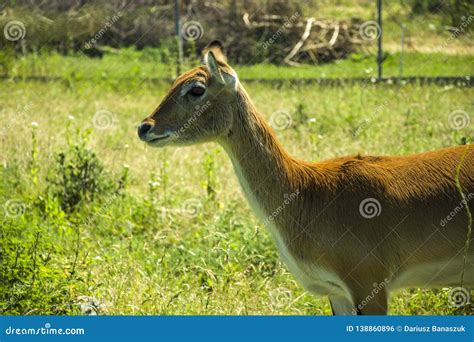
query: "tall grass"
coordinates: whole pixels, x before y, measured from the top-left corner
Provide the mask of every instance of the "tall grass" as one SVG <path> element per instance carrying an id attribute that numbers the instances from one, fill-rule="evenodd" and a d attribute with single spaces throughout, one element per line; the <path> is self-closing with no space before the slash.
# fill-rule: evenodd
<path id="1" fill-rule="evenodd" d="M 140 79 L 173 79 L 176 75 L 176 67 L 174 59 L 161 57 L 160 49 L 148 49 L 140 51 L 131 48 L 119 50 L 115 53 L 105 54 L 102 59 L 94 59 L 79 55 L 62 56 L 56 53 L 45 53 L 29 54 L 18 59 L 12 59 L 5 63 L 9 68 L 2 73 L 11 77 L 26 78 L 30 76 L 36 76 L 50 78 L 60 78 L 68 82 L 75 82 L 83 80 L 92 80 L 103 83 L 113 80 L 128 82 L 135 82 Z M 374 54 L 354 53 L 349 58 L 321 65 L 303 65 L 297 68 L 288 66 L 264 64 L 244 65 L 235 67 L 241 79 L 281 79 L 283 74 L 285 79 L 311 78 L 362 77 L 377 77 L 376 59 Z M 415 52 L 405 53 L 403 57 L 403 73 L 400 75 L 400 53 L 386 53 L 383 69 L 384 76 L 474 76 L 474 56 L 469 54 L 451 55 L 443 54 L 442 49 L 433 53 L 423 53 Z M 183 70 L 197 65 L 195 59 L 184 61 Z M 0 64 L 3 59 L 0 55 Z"/>
<path id="2" fill-rule="evenodd" d="M 106 77 L 95 81 L 75 79 L 46 83 L 30 81 L 5 81 L 0 84 L 0 112 L 6 128 L 0 131 L 0 202 L 3 206 L 1 214 L 0 311 L 4 314 L 77 314 L 81 313 L 124 314 L 330 314 L 327 300 L 306 294 L 280 261 L 270 236 L 254 217 L 242 196 L 228 158 L 220 147 L 214 144 L 177 149 L 169 148 L 158 150 L 146 147 L 136 138 L 136 125 L 154 109 L 168 88 L 168 84 L 135 81 L 125 82 Z M 345 87 L 289 86 L 275 87 L 254 83 L 245 86 L 264 117 L 269 118 L 276 110 L 285 110 L 293 117 L 293 126 L 276 132 L 289 151 L 296 156 L 308 160 L 317 160 L 349 154 L 403 154 L 419 152 L 473 141 L 474 134 L 472 123 L 458 130 L 450 126 L 449 114 L 458 109 L 472 114 L 473 89 L 469 88 L 403 85 L 349 86 Z M 449 304 L 449 289 L 432 290 L 416 290 L 401 291 L 391 299 L 391 312 L 397 314 L 469 314 L 468 306 L 457 308 Z M 98 123 L 97 113 L 110 113 L 106 125 Z M 80 186 L 85 180 L 90 181 L 85 188 Z"/>

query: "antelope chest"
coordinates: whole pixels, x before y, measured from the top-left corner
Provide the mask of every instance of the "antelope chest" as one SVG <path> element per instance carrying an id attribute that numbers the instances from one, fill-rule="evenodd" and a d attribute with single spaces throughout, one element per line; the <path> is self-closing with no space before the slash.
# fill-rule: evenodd
<path id="1" fill-rule="evenodd" d="M 238 160 L 230 152 L 231 159 L 237 176 L 246 198 L 252 209 L 259 219 L 265 223 L 276 243 L 281 258 L 290 271 L 301 284 L 304 288 L 313 293 L 323 295 L 327 295 L 332 294 L 346 296 L 348 292 L 347 288 L 343 282 L 335 273 L 321 267 L 313 262 L 300 260 L 292 255 L 285 239 L 281 236 L 279 227 L 275 226 L 275 221 L 267 219 L 272 213 L 267 213 L 262 204 L 257 198 L 254 192 L 254 188 L 250 184 L 246 177 Z"/>
<path id="2" fill-rule="evenodd" d="M 293 256 L 289 249 L 285 240 L 280 233 L 280 229 L 276 226 L 275 221 L 268 219 L 271 214 L 266 212 L 260 202 L 258 201 L 245 178 L 242 175 L 238 167 L 236 168 L 237 174 L 247 200 L 254 212 L 261 221 L 265 223 L 272 236 L 275 241 L 281 258 L 289 270 L 301 284 L 304 288 L 313 293 L 321 295 L 337 294 L 338 295 L 346 295 L 347 291 L 340 291 L 346 288 L 341 280 L 336 274 L 313 263 L 299 260 Z"/>
<path id="3" fill-rule="evenodd" d="M 299 260 L 293 256 L 281 235 L 280 235 L 278 227 L 273 224 L 267 224 L 267 227 L 270 231 L 275 241 L 281 258 L 289 270 L 302 286 L 307 290 L 314 294 L 323 295 L 334 295 L 347 297 L 348 291 L 342 280 L 333 272 L 322 267 L 316 263 L 308 261 L 303 261 Z"/>

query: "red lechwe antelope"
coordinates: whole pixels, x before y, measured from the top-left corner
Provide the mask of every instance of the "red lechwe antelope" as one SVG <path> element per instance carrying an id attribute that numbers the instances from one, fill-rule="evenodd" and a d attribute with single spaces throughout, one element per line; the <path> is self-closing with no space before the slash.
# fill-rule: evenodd
<path id="1" fill-rule="evenodd" d="M 405 287 L 426 287 L 459 286 L 463 273 L 463 286 L 467 288 L 474 286 L 474 249 L 466 246 L 472 221 L 465 206 L 474 195 L 474 145 L 466 145 L 403 157 L 357 156 L 339 158 L 315 163 L 297 160 L 288 154 L 276 138 L 272 130 L 259 114 L 239 80 L 236 73 L 228 64 L 220 42 L 214 41 L 204 51 L 204 65 L 188 71 L 176 79 L 171 89 L 156 110 L 142 122 L 138 130 L 139 138 L 154 147 L 185 145 L 213 141 L 222 145 L 230 158 L 240 183 L 251 207 L 268 228 L 276 243 L 282 259 L 296 278 L 309 292 L 320 295 L 328 295 L 334 314 L 387 314 L 387 294 L 392 290 Z"/>

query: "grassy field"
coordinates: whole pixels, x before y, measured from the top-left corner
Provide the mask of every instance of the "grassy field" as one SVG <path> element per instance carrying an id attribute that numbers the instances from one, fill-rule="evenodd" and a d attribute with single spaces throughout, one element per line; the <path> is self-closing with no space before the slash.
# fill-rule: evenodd
<path id="1" fill-rule="evenodd" d="M 53 55 L 35 64 L 31 55 L 15 63 L 19 75 L 57 75 L 65 78 L 60 81 L 44 82 L 3 80 L 0 84 L 0 113 L 3 123 L 0 129 L 0 155 L 1 251 L 0 313 L 5 314 L 77 314 L 95 311 L 104 314 L 331 314 L 327 299 L 314 297 L 304 292 L 279 259 L 273 241 L 251 212 L 240 191 L 229 160 L 217 144 L 182 148 L 151 149 L 138 141 L 136 125 L 157 106 L 169 87 L 167 83 L 141 82 L 138 77 L 157 77 L 174 73 L 170 66 L 149 64 L 118 56 L 116 62 Z M 306 160 L 318 160 L 351 154 L 409 154 L 473 141 L 473 88 L 380 85 L 335 87 L 319 87 L 314 85 L 273 87 L 257 83 L 243 84 L 266 119 L 280 109 L 291 115 L 292 125 L 276 133 L 292 154 Z M 449 289 L 431 290 L 412 289 L 400 292 L 391 298 L 391 314 L 469 314 L 473 308 L 449 305 Z M 238 68 L 241 77 L 303 77 L 308 70 L 255 66 Z M 425 70 L 446 70 L 446 74 L 472 74 L 472 56 L 456 57 L 446 64 L 441 56 L 434 55 L 435 66 Z M 350 60 L 316 70 L 329 76 L 363 73 L 364 66 L 354 71 L 355 62 Z M 450 114 L 457 111 L 471 120 L 459 128 Z M 132 77 L 126 82 L 117 76 Z"/>
<path id="2" fill-rule="evenodd" d="M 58 77 L 76 81 L 90 79 L 107 82 L 114 79 L 127 78 L 174 78 L 176 74 L 176 67 L 172 59 L 162 63 L 163 58 L 158 49 L 147 49 L 140 51 L 131 48 L 116 51 L 105 55 L 103 59 L 92 59 L 79 55 L 73 55 L 65 57 L 55 53 L 48 53 L 30 54 L 18 59 L 12 60 L 8 73 L 10 77 L 25 77 L 33 75 L 47 77 Z M 260 64 L 236 66 L 240 79 L 276 79 L 283 78 L 287 79 L 306 78 L 357 77 L 377 77 L 377 71 L 376 58 L 371 54 L 355 53 L 349 58 L 331 63 L 319 65 L 304 65 L 297 67 L 282 66 L 266 64 Z M 402 76 L 457 76 L 474 75 L 474 54 L 467 54 L 451 55 L 443 53 L 430 53 L 410 52 L 403 55 L 403 71 Z M 400 53 L 387 54 L 384 63 L 384 76 L 400 76 Z M 183 69 L 196 66 L 196 60 L 185 62 Z"/>

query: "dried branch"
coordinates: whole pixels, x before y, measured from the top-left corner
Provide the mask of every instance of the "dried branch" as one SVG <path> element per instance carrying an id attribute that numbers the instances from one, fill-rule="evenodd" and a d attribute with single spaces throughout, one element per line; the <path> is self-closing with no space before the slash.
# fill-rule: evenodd
<path id="1" fill-rule="evenodd" d="M 294 66 L 298 65 L 298 63 L 290 61 L 298 52 L 308 38 L 310 34 L 312 26 L 313 23 L 315 19 L 310 17 L 307 21 L 304 33 L 303 34 L 299 41 L 290 52 L 284 59 L 284 63 Z"/>

